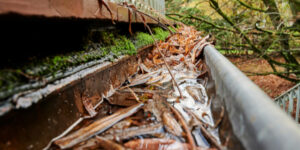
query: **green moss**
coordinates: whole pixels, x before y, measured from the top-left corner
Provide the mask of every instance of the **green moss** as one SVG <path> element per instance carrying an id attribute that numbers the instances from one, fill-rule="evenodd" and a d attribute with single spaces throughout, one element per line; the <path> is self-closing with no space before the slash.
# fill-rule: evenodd
<path id="1" fill-rule="evenodd" d="M 133 43 L 128 39 L 124 36 L 118 36 L 118 38 L 114 39 L 114 43 L 116 44 L 108 46 L 103 49 L 106 51 L 111 51 L 114 55 L 118 56 L 123 55 L 131 55 L 136 54 L 136 49 Z"/>
<path id="2" fill-rule="evenodd" d="M 163 40 L 169 36 L 169 32 L 167 31 L 165 31 L 161 28 L 157 27 L 153 29 L 155 38 L 158 40 Z"/>
<path id="3" fill-rule="evenodd" d="M 137 32 L 136 35 L 136 36 L 135 40 L 136 38 L 135 45 L 138 49 L 139 48 L 143 46 L 153 44 L 154 42 L 152 36 L 150 34 L 141 32 Z M 162 40 L 166 39 L 169 35 L 169 31 L 166 31 L 158 27 L 157 27 L 153 29 L 152 29 L 154 34 L 154 38 L 159 41 Z"/>
<path id="4" fill-rule="evenodd" d="M 154 42 L 150 34 L 146 33 L 140 32 L 135 33 L 133 37 L 128 37 L 124 35 L 120 35 L 120 32 L 116 31 L 106 32 L 108 31 L 102 31 L 96 36 L 99 42 L 92 42 L 90 41 L 88 45 L 84 46 L 84 50 L 75 52 L 68 53 L 63 55 L 59 55 L 42 59 L 38 59 L 30 63 L 24 64 L 23 67 L 16 68 L 9 70 L 0 70 L 0 91 L 4 91 L 9 90 L 21 85 L 32 82 L 32 81 L 37 79 L 41 80 L 46 77 L 55 76 L 57 72 L 61 71 L 63 72 L 68 68 L 92 61 L 100 59 L 106 56 L 111 55 L 108 59 L 112 61 L 116 58 L 121 55 L 133 55 L 137 53 L 137 49 L 147 45 L 153 44 Z M 157 27 L 153 29 L 154 36 L 156 40 L 164 40 L 169 34 L 169 32 Z M 35 78 L 33 79 L 29 79 L 23 75 L 26 74 Z"/>
<path id="5" fill-rule="evenodd" d="M 173 32 L 177 32 L 176 31 L 173 27 L 170 26 L 167 28 Z M 176 26 L 178 27 L 174 27 L 178 29 L 179 26 Z"/>
<path id="6" fill-rule="evenodd" d="M 149 34 L 141 32 L 137 32 L 139 33 L 136 33 L 136 37 L 135 46 L 138 48 L 143 47 L 141 46 L 149 45 L 154 43 L 153 38 Z"/>
<path id="7" fill-rule="evenodd" d="M 113 33 L 105 32 L 101 32 L 101 40 L 104 45 L 111 45 L 116 44 L 115 41 L 115 37 Z"/>

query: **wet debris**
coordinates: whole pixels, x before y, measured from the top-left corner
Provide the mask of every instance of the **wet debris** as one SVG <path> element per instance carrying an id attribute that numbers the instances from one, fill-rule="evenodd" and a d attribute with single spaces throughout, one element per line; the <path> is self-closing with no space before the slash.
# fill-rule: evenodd
<path id="1" fill-rule="evenodd" d="M 119 142 L 123 140 L 129 139 L 133 137 L 137 137 L 143 135 L 151 135 L 155 136 L 155 134 L 159 134 L 159 133 L 163 132 L 163 126 L 161 123 L 158 123 L 154 124 L 144 125 L 138 126 L 122 129 L 118 129 L 113 131 L 108 134 L 101 135 L 106 139 L 117 141 Z"/>
<path id="2" fill-rule="evenodd" d="M 75 149 L 114 149 L 118 150 L 129 149 L 135 149 L 139 150 L 148 149 L 174 150 L 181 149 L 191 150 L 202 149 L 226 149 L 221 144 L 218 133 L 218 126 L 222 120 L 224 113 L 223 107 L 219 119 L 215 122 L 212 116 L 210 105 L 211 105 L 211 99 L 206 91 L 207 76 L 208 72 L 203 60 L 201 58 L 201 52 L 205 45 L 209 44 L 206 37 L 202 38 L 202 34 L 191 27 L 183 26 L 178 29 L 178 33 L 172 35 L 165 41 L 156 42 L 156 46 L 148 56 L 144 59 L 139 58 L 139 65 L 137 73 L 129 78 L 122 86 L 116 89 L 111 89 L 109 93 L 103 94 L 103 101 L 106 101 L 97 106 L 105 108 L 101 111 L 107 111 L 105 117 L 96 117 L 98 112 L 96 108 L 92 106 L 89 100 L 83 100 L 83 104 L 90 116 L 88 120 L 80 120 L 84 125 L 79 126 L 78 123 L 62 135 L 52 140 L 54 141 L 50 148 L 57 149 L 55 148 L 64 149 L 70 148 Z"/>
<path id="3" fill-rule="evenodd" d="M 89 114 L 91 116 L 95 116 L 97 113 L 94 108 L 92 104 L 92 101 L 89 99 L 83 99 L 82 102 L 85 108 Z"/>
<path id="4" fill-rule="evenodd" d="M 70 148 L 71 147 L 89 138 L 106 130 L 113 125 L 123 119 L 133 114 L 137 111 L 145 104 L 142 103 L 140 103 L 124 109 L 121 109 L 113 114 L 104 118 L 97 120 L 89 125 L 78 130 L 73 133 L 54 142 L 57 145 L 62 149 Z"/>
<path id="5" fill-rule="evenodd" d="M 124 144 L 127 148 L 139 150 L 145 150 L 149 149 L 156 150 L 160 149 L 161 150 L 176 150 L 187 149 L 191 149 L 187 143 L 181 143 L 174 140 L 164 139 L 136 139 L 138 140 L 133 140 Z"/>
<path id="6" fill-rule="evenodd" d="M 162 116 L 163 122 L 167 131 L 176 136 L 181 136 L 183 135 L 183 131 L 180 125 L 179 124 L 174 118 L 170 112 L 164 112 Z"/>
<path id="7" fill-rule="evenodd" d="M 128 91 L 116 91 L 115 94 L 110 97 L 107 98 L 107 100 L 110 104 L 114 105 L 125 106 L 131 106 L 137 103 L 137 101 L 136 101 L 134 96 L 132 96 L 132 93 Z"/>

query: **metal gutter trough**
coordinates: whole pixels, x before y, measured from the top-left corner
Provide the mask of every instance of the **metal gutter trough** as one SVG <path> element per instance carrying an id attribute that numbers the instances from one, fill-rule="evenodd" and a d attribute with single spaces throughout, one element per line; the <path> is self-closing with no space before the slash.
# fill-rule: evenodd
<path id="1" fill-rule="evenodd" d="M 18 101 L 22 105 L 28 105 L 27 108 L 22 108 L 11 110 L 4 115 L 0 117 L 0 127 L 2 131 L 0 133 L 0 149 L 43 149 L 51 139 L 61 133 L 80 118 L 85 115 L 86 112 L 82 102 L 83 99 L 89 99 L 92 105 L 96 105 L 102 98 L 110 96 L 113 89 L 119 87 L 130 76 L 136 72 L 138 65 L 138 58 L 142 59 L 146 57 L 153 46 L 146 46 L 148 47 L 141 48 L 136 56 L 122 56 L 114 62 L 102 62 L 78 72 L 72 75 L 57 81 L 42 88 L 19 97 Z M 5 107 L 0 108 L 5 110 Z"/>
<path id="2" fill-rule="evenodd" d="M 136 56 L 123 56 L 114 62 L 104 62 L 85 69 L 75 74 L 60 80 L 38 90 L 19 97 L 24 100 L 39 101 L 27 108 L 14 109 L 0 117 L 0 149 L 52 149 L 83 148 L 97 149 L 101 147 L 114 146 L 119 149 L 123 149 L 120 143 L 132 148 L 140 146 L 144 148 L 158 149 L 160 144 L 166 148 L 193 149 L 192 147 L 216 149 L 235 149 L 293 150 L 300 148 L 300 130 L 293 120 L 286 115 L 269 97 L 212 46 L 205 42 L 207 38 L 197 37 L 195 41 L 203 46 L 195 46 L 191 51 L 191 55 L 183 55 L 180 51 L 171 48 L 170 52 L 177 54 L 167 56 L 166 61 L 173 64 L 171 71 L 178 84 L 178 90 L 172 83 L 170 75 L 162 62 L 153 58 L 159 67 L 147 68 L 144 64 L 148 63 L 150 55 L 155 54 L 156 48 L 149 46 L 141 48 Z M 175 39 L 180 39 L 178 35 L 172 36 L 158 47 L 164 47 L 168 42 L 176 45 Z M 199 32 L 184 28 L 184 34 L 190 34 L 187 36 L 199 35 Z M 172 116 L 182 116 L 179 124 Z M 182 92 L 183 97 L 179 100 L 179 88 Z M 147 92 L 147 99 L 139 94 Z M 194 117 L 199 117 L 200 125 L 196 121 Z M 198 62 L 193 66 L 190 62 Z M 182 125 L 186 123 L 189 127 Z M 188 135 L 190 129 L 192 134 Z M 182 53 L 187 53 L 183 49 Z M 96 113 L 94 108 L 98 108 Z M 186 134 L 188 138 L 184 140 Z M 156 91 L 160 96 L 156 95 Z"/>
<path id="3" fill-rule="evenodd" d="M 212 46 L 206 46 L 204 52 L 206 63 L 209 67 L 212 79 L 215 85 L 216 95 L 215 100 L 213 100 L 212 109 L 217 110 L 220 105 L 225 105 L 227 113 L 233 132 L 246 149 L 283 150 L 295 150 L 300 148 L 300 129 L 295 122 L 284 113 L 273 101 L 270 97 L 269 97 L 239 70 L 228 60 L 222 55 Z M 221 126 L 219 130 L 223 130 Z"/>
<path id="4" fill-rule="evenodd" d="M 147 40 L 153 38 L 154 45 L 148 44 L 138 48 L 136 55 L 120 55 L 113 61 L 109 61 L 109 58 L 92 60 L 78 65 L 71 68 L 72 73 L 65 74 L 61 77 L 40 87 L 16 93 L 7 99 L 0 101 L 0 149 L 119 149 L 162 149 L 166 150 L 175 149 L 214 149 L 283 150 L 295 150 L 300 148 L 300 129 L 294 121 L 277 106 L 268 96 L 222 55 L 207 41 L 209 37 L 191 27 L 183 26 L 176 29 L 178 33 L 172 34 L 164 40 L 154 42 L 155 38 L 149 35 Z M 120 1 L 107 2 L 115 17 L 111 17 L 108 9 L 103 9 L 103 13 L 99 13 L 99 1 L 93 0 L 89 1 L 79 0 L 66 1 L 54 0 L 29 0 L 25 2 L 21 0 L 10 1 L 0 0 L 0 16 L 7 19 L 11 13 L 29 17 L 36 16 L 44 16 L 46 20 L 53 17 L 63 19 L 70 17 L 85 19 L 108 20 L 113 19 L 117 22 L 129 22 L 130 11 L 128 6 L 119 7 Z M 144 8 L 144 13 L 149 15 L 146 19 L 148 24 L 169 24 L 168 20 L 158 23 L 161 17 L 151 13 L 153 7 L 162 15 L 164 10 L 163 1 L 152 0 L 148 1 L 128 1 L 143 9 L 145 2 L 152 7 Z M 136 18 L 134 22 L 140 25 L 144 22 L 142 18 Z"/>

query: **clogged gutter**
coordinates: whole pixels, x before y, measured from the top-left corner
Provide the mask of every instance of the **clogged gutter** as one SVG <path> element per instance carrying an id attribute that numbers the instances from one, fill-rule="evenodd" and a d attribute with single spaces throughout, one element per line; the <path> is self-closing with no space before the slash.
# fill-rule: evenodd
<path id="1" fill-rule="evenodd" d="M 104 61 L 112 61 L 122 55 L 132 55 L 136 54 L 138 49 L 144 46 L 149 45 L 155 43 L 149 34 L 142 32 L 137 32 L 132 36 L 130 38 L 125 35 L 123 35 L 117 30 L 112 31 L 97 31 L 91 32 L 91 37 L 84 46 L 82 51 L 77 51 L 61 55 L 53 56 L 37 60 L 33 60 L 29 63 L 25 62 L 23 66 L 18 66 L 14 68 L 6 69 L 0 69 L 0 100 L 3 100 L 13 94 L 27 90 L 31 89 L 35 89 L 60 78 L 63 78 L 61 74 L 68 74 L 69 70 L 74 70 L 74 68 L 82 64 L 101 59 Z M 154 28 L 155 36 L 156 40 L 163 40 L 169 36 L 169 32 L 162 29 L 158 27 Z M 97 41 L 93 41 L 92 36 L 96 36 L 101 39 Z"/>
<path id="2" fill-rule="evenodd" d="M 83 117 L 76 122 L 67 130 L 57 137 L 53 139 L 45 149 L 65 149 L 69 148 L 80 149 L 105 149 L 109 148 L 120 149 L 162 149 L 166 150 L 175 149 L 225 149 L 224 144 L 220 142 L 218 131 L 218 125 L 220 120 L 214 121 L 211 111 L 211 97 L 206 93 L 207 75 L 207 69 L 204 62 L 201 57 L 201 53 L 204 46 L 210 43 L 206 43 L 207 37 L 202 37 L 201 33 L 190 27 L 183 26 L 178 29 L 178 33 L 174 34 L 164 42 L 159 42 L 146 59 L 139 61 L 139 70 L 120 87 L 112 90 L 112 95 L 105 98 L 97 105 L 93 106 L 89 103 L 84 103 L 86 109 L 90 116 Z M 159 50 L 163 53 L 166 62 L 164 62 L 161 54 Z M 171 68 L 168 70 L 165 63 Z M 174 84 L 178 83 L 178 87 Z M 170 76 L 173 75 L 174 79 Z"/>
<path id="3" fill-rule="evenodd" d="M 135 55 L 140 48 L 153 44 L 154 42 L 150 35 L 144 32 L 137 32 L 132 36 L 128 37 L 118 30 L 98 30 L 91 32 L 91 36 L 86 45 L 82 51 L 76 51 L 60 55 L 45 58 L 36 60 L 33 60 L 29 63 L 25 63 L 21 66 L 9 69 L 0 69 L 0 116 L 12 109 L 21 107 L 25 108 L 30 106 L 34 101 L 36 104 L 37 100 L 31 100 L 32 102 L 28 102 L 19 105 L 18 99 L 19 97 L 38 90 L 46 86 L 50 83 L 59 82 L 59 80 L 68 77 L 85 69 L 93 67 L 93 66 L 113 61 L 125 55 Z M 158 27 L 153 28 L 155 34 L 154 35 L 156 40 L 164 40 L 169 36 L 169 32 Z M 98 37 L 97 41 L 93 41 L 94 36 Z M 41 99 L 40 97 L 35 99 Z"/>

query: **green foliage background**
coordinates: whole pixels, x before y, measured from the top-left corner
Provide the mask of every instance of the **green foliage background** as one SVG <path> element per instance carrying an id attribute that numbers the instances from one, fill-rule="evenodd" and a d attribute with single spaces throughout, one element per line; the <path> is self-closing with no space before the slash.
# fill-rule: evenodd
<path id="1" fill-rule="evenodd" d="M 288 60 L 284 63 L 280 63 L 271 59 L 275 56 L 288 58 L 288 55 L 299 59 L 300 45 L 300 34 L 299 30 L 292 30 L 291 28 L 295 23 L 294 17 L 292 13 L 288 0 L 275 0 L 280 16 L 280 26 L 274 28 L 268 7 L 266 7 L 263 0 L 166 0 L 166 14 L 169 18 L 194 26 L 197 30 L 202 31 L 204 35 L 208 34 L 212 35 L 216 43 L 215 47 L 223 53 L 226 54 L 230 53 L 237 54 L 254 54 L 267 60 L 272 65 L 274 65 L 274 73 L 282 77 L 289 79 L 292 81 L 299 82 L 300 67 L 297 62 Z M 283 40 L 288 41 L 288 49 L 285 48 L 282 43 Z M 220 9 L 215 9 L 212 3 L 213 2 L 217 3 Z M 291 79 L 290 77 L 290 73 L 294 74 L 298 77 Z M 224 16 L 229 18 L 233 25 L 225 19 Z M 223 16 L 217 11 L 219 10 L 224 14 Z M 286 72 L 283 76 L 280 72 Z M 242 5 L 243 3 L 247 5 Z"/>

